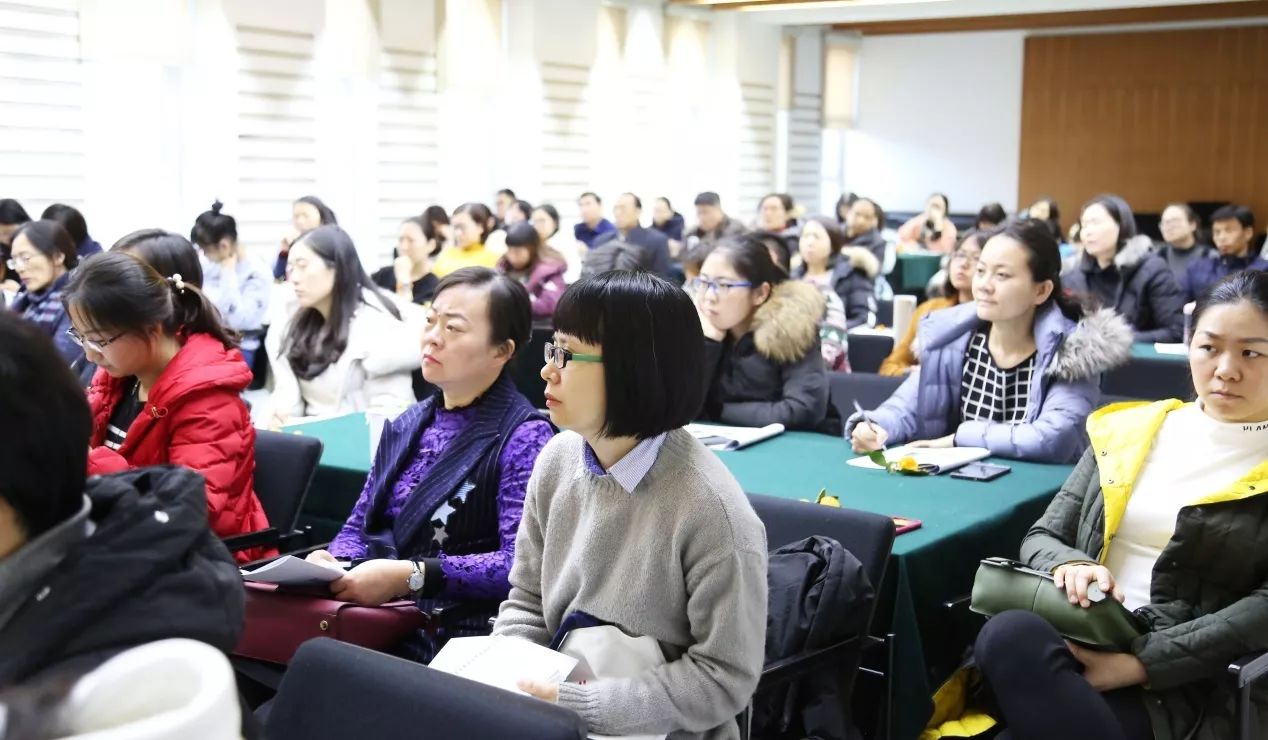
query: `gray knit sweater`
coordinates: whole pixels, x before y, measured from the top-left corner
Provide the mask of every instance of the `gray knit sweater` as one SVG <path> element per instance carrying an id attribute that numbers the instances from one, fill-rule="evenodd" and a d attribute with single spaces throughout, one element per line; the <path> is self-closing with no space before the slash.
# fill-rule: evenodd
<path id="1" fill-rule="evenodd" d="M 510 576 L 511 592 L 502 606 L 493 631 L 547 645 L 567 615 L 578 610 L 616 625 L 629 634 L 655 637 L 670 662 L 635 678 L 560 685 L 559 704 L 580 713 L 594 734 L 670 734 L 674 738 L 738 738 L 735 716 L 750 700 L 763 665 L 767 599 L 765 531 L 735 479 L 716 457 L 682 429 L 670 431 L 651 470 L 631 494 L 608 476 L 595 476 L 583 463 L 583 438 L 571 432 L 555 436 L 539 455 L 528 488 Z"/>

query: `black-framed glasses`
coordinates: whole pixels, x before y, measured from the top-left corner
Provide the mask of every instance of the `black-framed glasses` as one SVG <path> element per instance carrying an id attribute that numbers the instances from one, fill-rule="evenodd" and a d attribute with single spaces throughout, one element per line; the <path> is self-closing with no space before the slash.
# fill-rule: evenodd
<path id="1" fill-rule="evenodd" d="M 551 364 L 558 369 L 562 370 L 571 362 L 602 363 L 602 355 L 575 353 L 569 350 L 558 347 L 548 341 L 544 346 L 544 360 L 547 364 Z"/>
<path id="2" fill-rule="evenodd" d="M 107 346 L 127 334 L 126 330 L 107 339 L 101 341 L 88 339 L 83 338 L 74 328 L 66 330 L 66 334 L 71 338 L 74 343 L 82 348 L 88 349 L 101 354 Z"/>
<path id="3" fill-rule="evenodd" d="M 714 292 L 720 297 L 725 297 L 732 289 L 752 287 L 752 283 L 748 281 L 732 281 L 714 280 L 704 277 L 696 277 L 691 280 L 690 286 L 693 291 L 703 295 L 710 291 Z"/>

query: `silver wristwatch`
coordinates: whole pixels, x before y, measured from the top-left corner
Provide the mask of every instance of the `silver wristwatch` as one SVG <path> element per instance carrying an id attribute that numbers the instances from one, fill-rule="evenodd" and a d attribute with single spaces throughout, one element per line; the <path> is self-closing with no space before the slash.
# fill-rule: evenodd
<path id="1" fill-rule="evenodd" d="M 425 584 L 424 569 L 420 561 L 415 560 L 411 561 L 413 569 L 407 580 L 407 584 L 410 595 L 414 597 L 419 596 Z"/>

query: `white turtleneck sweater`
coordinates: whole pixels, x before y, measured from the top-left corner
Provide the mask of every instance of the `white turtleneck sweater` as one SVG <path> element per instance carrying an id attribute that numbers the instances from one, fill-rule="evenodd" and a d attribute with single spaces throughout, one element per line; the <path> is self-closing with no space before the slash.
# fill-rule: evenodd
<path id="1" fill-rule="evenodd" d="M 1167 415 L 1156 437 L 1135 484 L 1122 520 L 1110 547 L 1105 564 L 1126 594 L 1125 606 L 1132 610 L 1151 603 L 1150 592 L 1154 565 L 1174 534 L 1180 509 L 1208 496 L 1228 488 L 1268 457 L 1268 423 L 1248 424 L 1219 422 L 1204 413 L 1198 403 L 1184 405 Z"/>

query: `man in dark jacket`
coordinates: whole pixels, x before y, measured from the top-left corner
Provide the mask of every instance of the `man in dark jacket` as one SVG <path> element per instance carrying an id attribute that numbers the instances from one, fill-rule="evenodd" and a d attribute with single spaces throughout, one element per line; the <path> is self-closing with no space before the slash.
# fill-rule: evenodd
<path id="1" fill-rule="evenodd" d="M 1212 216 L 1212 238 L 1218 253 L 1196 261 L 1188 267 L 1183 287 L 1188 301 L 1195 300 L 1211 286 L 1228 275 L 1248 269 L 1268 271 L 1268 262 L 1252 254 L 1250 246 L 1254 239 L 1254 214 L 1248 207 L 1235 205 L 1227 205 L 1217 210 Z"/>
<path id="2" fill-rule="evenodd" d="M 615 231 L 615 226 L 602 215 L 602 200 L 595 192 L 585 192 L 578 199 L 578 205 L 582 221 L 574 226 L 574 235 L 577 240 L 584 243 L 588 248 L 593 248 L 597 243 L 600 237 Z"/>
<path id="3" fill-rule="evenodd" d="M 643 261 L 650 271 L 661 277 L 669 277 L 670 269 L 670 255 L 667 237 L 659 231 L 643 228 L 640 223 L 642 205 L 640 200 L 636 195 L 627 192 L 620 195 L 614 205 L 613 212 L 616 230 L 599 236 L 593 246 L 598 247 L 609 241 L 619 240 L 641 248 L 647 255 Z"/>
<path id="4" fill-rule="evenodd" d="M 1095 258 L 1085 252 L 1077 263 L 1062 274 L 1062 287 L 1070 294 L 1090 297 L 1101 306 L 1115 310 L 1133 329 L 1134 341 L 1148 343 L 1178 342 L 1182 339 L 1184 320 L 1183 314 L 1184 296 L 1173 275 L 1163 258 L 1151 252 L 1150 239 L 1142 234 L 1129 237 L 1118 250 L 1109 267 L 1101 267 Z"/>
<path id="5" fill-rule="evenodd" d="M 744 234 L 748 230 L 742 223 L 727 216 L 721 206 L 720 196 L 714 192 L 703 192 L 698 195 L 694 202 L 697 214 L 697 224 L 684 235 L 686 249 L 690 249 L 699 243 L 714 244 L 723 239 Z"/>
<path id="6" fill-rule="evenodd" d="M 244 599 L 240 575 L 230 554 L 208 528 L 203 479 L 194 472 L 179 468 L 150 468 L 85 481 L 91 421 L 84 393 L 46 336 L 17 318 L 0 312 L 0 415 L 15 431 L 0 448 L 0 469 L 6 472 L 0 487 L 0 681 L 0 690 L 74 677 L 91 670 L 117 653 L 153 641 L 177 637 L 198 640 L 228 652 L 235 645 L 243 623 Z"/>

